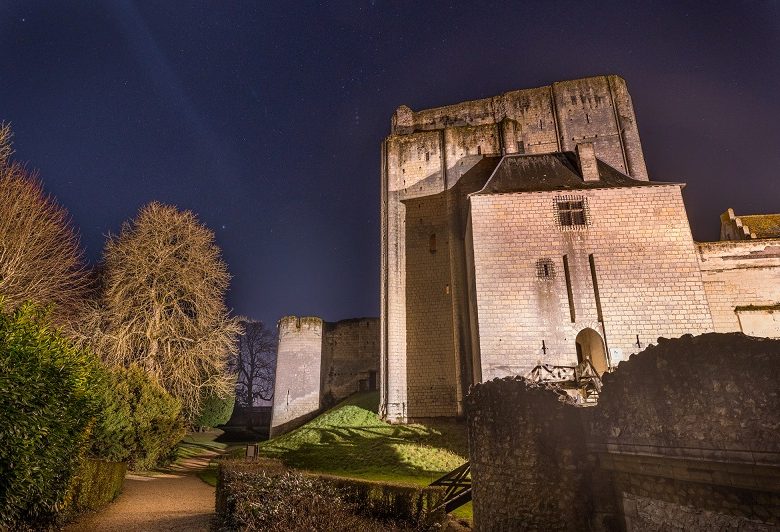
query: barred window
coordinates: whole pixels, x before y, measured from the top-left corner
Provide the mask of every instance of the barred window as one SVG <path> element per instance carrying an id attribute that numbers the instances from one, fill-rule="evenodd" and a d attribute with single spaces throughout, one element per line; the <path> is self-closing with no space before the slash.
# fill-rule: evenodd
<path id="1" fill-rule="evenodd" d="M 585 197 L 579 196 L 577 197 L 562 197 L 556 198 L 555 202 L 557 210 L 557 220 L 561 228 L 586 226 L 588 224 L 587 207 Z"/>
<path id="2" fill-rule="evenodd" d="M 536 263 L 537 277 L 542 280 L 551 281 L 555 276 L 555 272 L 554 265 L 553 261 L 549 258 L 541 258 Z"/>

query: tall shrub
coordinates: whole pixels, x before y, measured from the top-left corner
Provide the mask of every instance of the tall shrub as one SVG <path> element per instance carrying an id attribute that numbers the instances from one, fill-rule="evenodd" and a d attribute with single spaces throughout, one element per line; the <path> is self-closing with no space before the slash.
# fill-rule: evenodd
<path id="1" fill-rule="evenodd" d="M 101 402 L 98 390 L 103 374 L 101 362 L 86 350 L 76 347 L 59 332 L 48 325 L 46 313 L 30 304 L 23 304 L 11 312 L 0 311 L 0 529 L 14 527 L 14 523 L 44 522 L 52 518 L 63 504 L 70 480 L 79 463 Z"/>
<path id="2" fill-rule="evenodd" d="M 151 469 L 169 462 L 177 445 L 185 435 L 184 422 L 181 412 L 181 403 L 169 394 L 148 374 L 135 364 L 128 368 L 116 368 L 107 373 L 107 386 L 103 387 L 101 402 L 103 406 L 92 434 L 90 445 L 90 456 L 112 461 L 127 461 L 131 469 L 142 470 Z"/>
<path id="3" fill-rule="evenodd" d="M 224 397 L 220 397 L 216 395 L 211 395 L 203 400 L 201 410 L 199 415 L 195 422 L 195 427 L 216 427 L 228 422 L 232 414 L 236 401 L 236 396 L 234 393 Z"/>

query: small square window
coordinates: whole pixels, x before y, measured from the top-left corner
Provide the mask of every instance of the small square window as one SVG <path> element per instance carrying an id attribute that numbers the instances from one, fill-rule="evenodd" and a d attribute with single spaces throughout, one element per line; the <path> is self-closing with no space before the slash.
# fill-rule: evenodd
<path id="1" fill-rule="evenodd" d="M 564 228 L 574 228 L 587 226 L 588 222 L 587 205 L 584 197 L 558 197 L 555 201 L 557 212 L 557 217 L 558 225 Z"/>
<path id="2" fill-rule="evenodd" d="M 553 280 L 555 276 L 555 270 L 553 262 L 550 258 L 541 258 L 536 263 L 537 276 L 540 280 L 549 281 Z"/>

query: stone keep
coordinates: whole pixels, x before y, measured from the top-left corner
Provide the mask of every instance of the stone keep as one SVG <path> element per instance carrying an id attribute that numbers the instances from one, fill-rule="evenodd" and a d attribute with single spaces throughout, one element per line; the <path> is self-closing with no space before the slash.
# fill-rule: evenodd
<path id="1" fill-rule="evenodd" d="M 780 263 L 777 235 L 769 231 L 766 241 L 748 240 L 712 247 L 694 244 L 681 195 L 682 183 L 649 182 L 632 102 L 624 80 L 617 76 L 599 76 L 506 93 L 499 96 L 415 112 L 403 105 L 392 116 L 391 133 L 382 144 L 381 250 L 381 414 L 390 421 L 461 416 L 463 398 L 472 384 L 498 376 L 524 374 L 540 363 L 572 365 L 587 357 L 603 372 L 662 336 L 737 330 L 746 322 L 753 334 L 780 335 L 780 322 L 774 321 Z M 744 286 L 774 282 L 774 287 L 762 293 Z M 760 259 L 744 246 L 764 246 Z M 736 261 L 724 258 L 728 254 L 742 258 Z M 716 297 L 718 311 L 710 310 Z"/>

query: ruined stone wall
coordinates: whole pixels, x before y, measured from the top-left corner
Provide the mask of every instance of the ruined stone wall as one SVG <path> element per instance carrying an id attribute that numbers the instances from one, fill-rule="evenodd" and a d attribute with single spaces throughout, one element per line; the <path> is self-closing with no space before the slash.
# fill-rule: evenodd
<path id="1" fill-rule="evenodd" d="M 497 380 L 474 387 L 467 399 L 466 407 L 468 419 L 474 523 L 482 530 L 576 530 L 566 524 L 587 522 L 588 516 L 588 499 L 578 496 L 579 492 L 587 488 L 588 470 L 579 466 L 586 462 L 586 450 L 577 410 L 563 407 L 557 395 L 544 388 L 527 387 L 517 381 Z"/>
<path id="2" fill-rule="evenodd" d="M 759 336 L 780 337 L 780 238 L 759 240 L 741 240 L 701 243 L 697 244 L 702 277 L 714 323 L 715 330 L 720 332 L 741 331 L 747 334 Z"/>
<path id="3" fill-rule="evenodd" d="M 288 316 L 279 320 L 279 338 L 271 428 L 271 438 L 300 426 L 326 408 L 358 391 L 368 391 L 377 387 L 380 364 L 380 349 L 379 320 L 375 318 L 348 319 L 333 323 L 325 322 L 321 318 Z"/>
<path id="4" fill-rule="evenodd" d="M 420 131 L 500 125 L 505 153 L 548 153 L 573 150 L 576 144 L 584 141 L 594 143 L 598 157 L 617 169 L 637 179 L 647 179 L 647 173 L 642 153 L 633 105 L 625 81 L 621 77 L 612 75 L 557 82 L 545 87 L 511 91 L 498 96 L 415 112 L 405 106 L 399 107 L 393 118 L 392 135 L 407 135 Z M 479 143 L 470 143 L 472 155 Z"/>
<path id="5" fill-rule="evenodd" d="M 780 370 L 780 341 L 733 334 L 708 334 L 663 341 L 622 363 L 614 373 L 606 375 L 597 407 L 579 407 L 565 402 L 557 393 L 519 379 L 496 380 L 475 386 L 466 401 L 472 470 L 475 528 L 479 530 L 534 529 L 585 530 L 727 530 L 774 530 L 780 526 L 780 419 L 780 396 L 775 377 Z"/>
<path id="6" fill-rule="evenodd" d="M 379 365 L 379 320 L 375 318 L 359 318 L 325 324 L 325 333 L 323 346 L 321 390 L 323 407 L 328 407 L 356 392 L 373 390 L 377 389 Z"/>
<path id="7" fill-rule="evenodd" d="M 592 142 L 598 157 L 639 180 L 647 178 L 634 112 L 624 81 L 616 76 L 602 76 L 506 93 L 500 96 L 416 112 L 402 105 L 392 117 L 392 133 L 382 145 L 382 238 L 381 321 L 382 375 L 381 412 L 390 421 L 405 421 L 411 417 L 452 416 L 462 414 L 462 398 L 472 372 L 465 264 L 463 220 L 454 215 L 462 206 L 463 194 L 452 194 L 460 181 L 489 156 L 504 153 L 549 153 L 567 149 L 585 138 Z M 430 236 L 436 234 L 436 259 L 426 256 Z"/>
<path id="8" fill-rule="evenodd" d="M 575 340 L 578 333 L 587 327 L 602 335 L 614 364 L 639 350 L 637 336 L 642 347 L 660 337 L 712 331 L 712 324 L 679 185 L 585 190 L 574 193 L 548 192 L 477 195 L 471 197 L 471 223 L 474 257 L 476 308 L 483 380 L 526 373 L 539 363 L 570 365 L 578 363 Z M 557 223 L 556 198 L 572 195 L 586 199 L 588 225 L 581 228 L 563 228 Z M 600 317 L 594 282 L 594 269 L 601 311 Z M 566 265 L 569 271 L 570 301 L 566 278 Z"/>
<path id="9" fill-rule="evenodd" d="M 279 340 L 274 388 L 274 395 L 270 435 L 272 437 L 287 431 L 304 423 L 320 410 L 320 390 L 323 332 L 324 324 L 322 319 L 315 317 L 307 317 L 285 316 L 278 323 Z"/>

